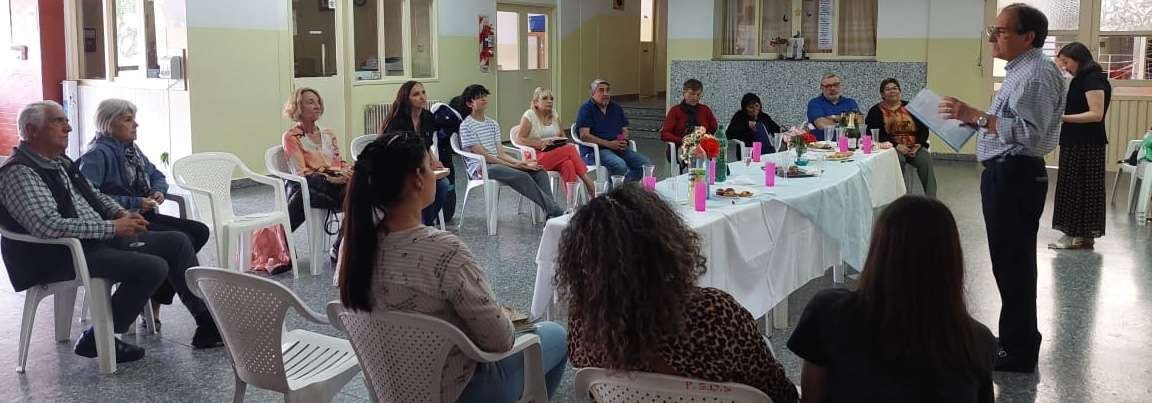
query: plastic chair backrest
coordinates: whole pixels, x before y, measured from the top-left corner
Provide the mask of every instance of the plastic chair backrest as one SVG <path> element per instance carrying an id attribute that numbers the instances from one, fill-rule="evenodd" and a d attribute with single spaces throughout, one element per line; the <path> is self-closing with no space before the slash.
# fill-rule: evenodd
<path id="1" fill-rule="evenodd" d="M 443 320 L 426 315 L 386 310 L 377 310 L 371 313 L 349 310 L 338 301 L 332 301 L 327 306 L 329 321 L 346 332 L 361 364 L 369 391 L 379 402 L 404 402 L 429 401 L 430 396 L 432 401 L 441 401 L 443 368 L 448 355 L 455 349 L 478 351 L 477 347 L 458 328 Z"/>
<path id="2" fill-rule="evenodd" d="M 509 129 L 509 138 L 514 147 L 516 147 L 521 155 L 522 159 L 529 160 L 527 159 L 536 160 L 537 158 L 537 153 L 535 149 L 529 146 L 520 143 L 516 140 L 519 134 L 520 126 L 518 125 Z"/>
<path id="3" fill-rule="evenodd" d="M 288 382 L 284 365 L 282 338 L 286 313 L 291 305 L 300 303 L 297 297 L 284 286 L 274 281 L 243 273 L 215 268 L 198 267 L 187 270 L 186 275 L 190 289 L 200 296 L 210 308 L 233 362 L 237 375 L 245 382 L 262 388 L 274 390 L 288 390 Z"/>
<path id="4" fill-rule="evenodd" d="M 480 171 L 482 180 L 487 180 L 488 177 L 487 172 L 487 164 L 483 157 L 469 151 L 465 151 L 462 147 L 459 137 L 459 133 L 454 133 L 450 138 L 450 145 L 454 152 L 462 157 L 474 159 L 480 161 Z M 498 149 L 496 152 L 500 152 Z"/>
<path id="5" fill-rule="evenodd" d="M 713 382 L 678 376 L 643 372 L 617 371 L 590 367 L 580 369 L 576 376 L 575 386 L 577 393 L 589 392 L 596 402 L 606 403 L 650 401 L 703 402 L 772 403 L 771 398 L 761 391 L 746 384 Z"/>
<path id="6" fill-rule="evenodd" d="M 174 162 L 172 170 L 173 177 L 179 186 L 190 191 L 193 204 L 199 220 L 212 223 L 216 227 L 212 233 L 221 234 L 220 224 L 232 220 L 234 216 L 231 197 L 231 185 L 234 172 L 244 165 L 237 157 L 229 153 L 210 152 L 189 155 Z M 242 170 L 248 170 L 245 166 Z"/>
<path id="7" fill-rule="evenodd" d="M 350 151 L 353 162 L 357 160 L 360 153 L 366 148 L 368 144 L 375 140 L 378 136 L 378 134 L 369 134 L 365 135 L 359 136 L 353 139 L 350 145 Z"/>
<path id="8" fill-rule="evenodd" d="M 287 157 L 282 146 L 278 145 L 270 148 L 266 151 L 266 155 L 265 162 L 268 169 L 277 173 L 287 174 L 291 174 L 292 171 L 288 163 Z"/>
<path id="9" fill-rule="evenodd" d="M 1131 140 L 1127 142 L 1126 148 L 1124 152 L 1121 156 L 1121 160 L 1126 161 L 1132 154 L 1138 150 L 1137 155 L 1137 160 L 1138 162 L 1144 158 L 1144 151 L 1142 145 L 1144 140 Z M 1127 163 L 1123 161 L 1123 164 L 1127 165 Z"/>

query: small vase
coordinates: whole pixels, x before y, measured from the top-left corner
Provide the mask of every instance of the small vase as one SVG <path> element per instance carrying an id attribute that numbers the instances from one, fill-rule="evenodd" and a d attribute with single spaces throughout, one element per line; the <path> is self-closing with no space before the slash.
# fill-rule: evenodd
<path id="1" fill-rule="evenodd" d="M 808 161 L 803 157 L 806 151 L 806 147 L 795 147 L 796 155 L 796 165 L 801 166 L 805 166 Z"/>

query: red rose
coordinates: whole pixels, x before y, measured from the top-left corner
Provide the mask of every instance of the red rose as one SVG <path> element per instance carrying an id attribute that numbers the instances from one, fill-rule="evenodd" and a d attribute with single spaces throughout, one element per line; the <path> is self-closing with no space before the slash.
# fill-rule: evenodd
<path id="1" fill-rule="evenodd" d="M 719 141 L 712 137 L 706 137 L 701 139 L 699 143 L 699 147 L 703 150 L 709 159 L 713 159 L 718 157 L 720 152 L 720 146 Z"/>
<path id="2" fill-rule="evenodd" d="M 818 141 L 818 139 L 811 132 L 808 132 L 804 133 L 804 139 L 806 143 L 812 143 Z"/>

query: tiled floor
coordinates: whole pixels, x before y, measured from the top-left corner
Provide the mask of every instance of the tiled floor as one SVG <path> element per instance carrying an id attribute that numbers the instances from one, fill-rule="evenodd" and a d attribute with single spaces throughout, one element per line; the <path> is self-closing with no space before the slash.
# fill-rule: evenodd
<path id="1" fill-rule="evenodd" d="M 1095 251 L 1055 252 L 1042 247 L 1060 236 L 1049 228 L 1051 208 L 1049 203 L 1040 233 L 1039 304 L 1040 329 L 1045 337 L 1037 375 L 996 374 L 997 394 L 1001 401 L 1152 402 L 1152 310 L 1152 238 L 1149 226 L 1136 226 L 1123 211 L 1122 193 L 1118 211 L 1109 211 L 1108 235 L 1098 242 Z M 0 401 L 228 401 L 233 393 L 231 364 L 225 350 L 194 351 L 189 347 L 193 323 L 180 305 L 163 307 L 164 330 L 160 336 L 128 336 L 149 351 L 143 361 L 122 365 L 114 376 L 98 375 L 96 361 L 72 355 L 70 344 L 53 343 L 51 304 L 42 304 L 36 321 L 27 374 L 14 373 L 23 295 L 0 285 L 0 323 L 0 360 L 9 370 L 0 373 Z M 486 268 L 501 302 L 528 309 L 534 277 L 534 258 L 542 225 L 533 225 L 527 215 L 514 215 L 510 206 L 500 218 L 498 236 L 486 236 L 476 194 L 459 233 Z M 999 301 L 990 267 L 977 189 L 979 169 L 975 163 L 938 161 L 940 196 L 952 208 L 959 224 L 965 250 L 969 303 L 974 316 L 995 331 Z M 324 302 L 337 298 L 328 269 L 324 275 L 293 280 L 288 273 L 274 277 L 297 292 L 313 310 L 322 310 Z M 832 285 L 828 275 L 795 292 L 790 298 L 793 324 L 813 292 Z M 267 194 L 256 187 L 236 191 L 238 210 L 249 211 L 269 205 Z M 773 338 L 774 348 L 792 380 L 800 379 L 797 358 L 783 346 L 789 330 Z M 359 376 L 343 389 L 337 401 L 367 401 L 365 388 Z M 556 401 L 584 401 L 572 390 L 570 370 Z M 662 143 L 644 141 L 641 149 L 662 165 Z M 277 401 L 278 395 L 249 387 L 247 401 Z M 329 334 L 335 330 L 307 323 L 290 315 L 289 327 L 300 327 Z M 502 203 L 511 206 L 514 199 L 508 191 Z M 303 252 L 303 238 L 295 237 Z M 75 336 L 82 328 L 78 324 L 72 331 Z"/>

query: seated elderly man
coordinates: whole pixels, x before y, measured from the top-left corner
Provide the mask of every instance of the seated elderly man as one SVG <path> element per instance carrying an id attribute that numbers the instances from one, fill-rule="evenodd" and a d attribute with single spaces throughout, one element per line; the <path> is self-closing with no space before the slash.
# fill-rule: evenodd
<path id="1" fill-rule="evenodd" d="M 823 140 L 823 129 L 827 126 L 835 126 L 840 124 L 842 114 L 849 112 L 860 113 L 857 102 L 853 99 L 842 95 L 842 79 L 835 74 L 827 74 L 820 82 L 822 94 L 810 100 L 807 107 L 807 117 L 809 121 L 817 130 L 815 134 L 819 139 Z"/>
<path id="2" fill-rule="evenodd" d="M 204 302 L 189 291 L 184 275 L 187 268 L 197 264 L 191 240 L 184 233 L 172 231 L 147 231 L 148 223 L 140 214 L 126 211 L 110 197 L 95 190 L 65 153 L 71 128 L 61 105 L 50 100 L 29 104 L 19 113 L 18 122 L 21 141 L 10 160 L 0 167 L 0 224 L 13 231 L 47 239 L 68 237 L 81 239 L 90 275 L 120 285 L 111 297 L 114 332 L 126 332 L 151 295 L 166 278 L 170 282 L 198 325 L 192 340 L 193 348 L 221 347 L 222 339 Z M 19 291 L 35 285 L 72 279 L 75 275 L 68 256 L 53 245 L 37 245 L 6 239 L 2 243 L 3 258 L 14 288 Z M 142 348 L 116 340 L 115 349 L 117 362 L 135 361 L 145 356 Z M 74 349 L 76 354 L 91 358 L 97 355 L 93 330 L 89 328 L 83 332 Z"/>
<path id="3" fill-rule="evenodd" d="M 643 174 L 643 166 L 650 164 L 649 160 L 629 147 L 629 123 L 621 106 L 615 102 L 611 102 L 610 85 L 606 80 L 597 79 L 591 82 L 591 98 L 580 106 L 577 114 L 576 125 L 578 132 L 571 135 L 578 136 L 583 141 L 598 145 L 601 164 L 605 167 L 610 175 L 625 175 L 627 181 L 639 181 Z M 581 151 L 586 163 L 591 164 L 594 159 L 591 147 L 581 146 Z"/>

